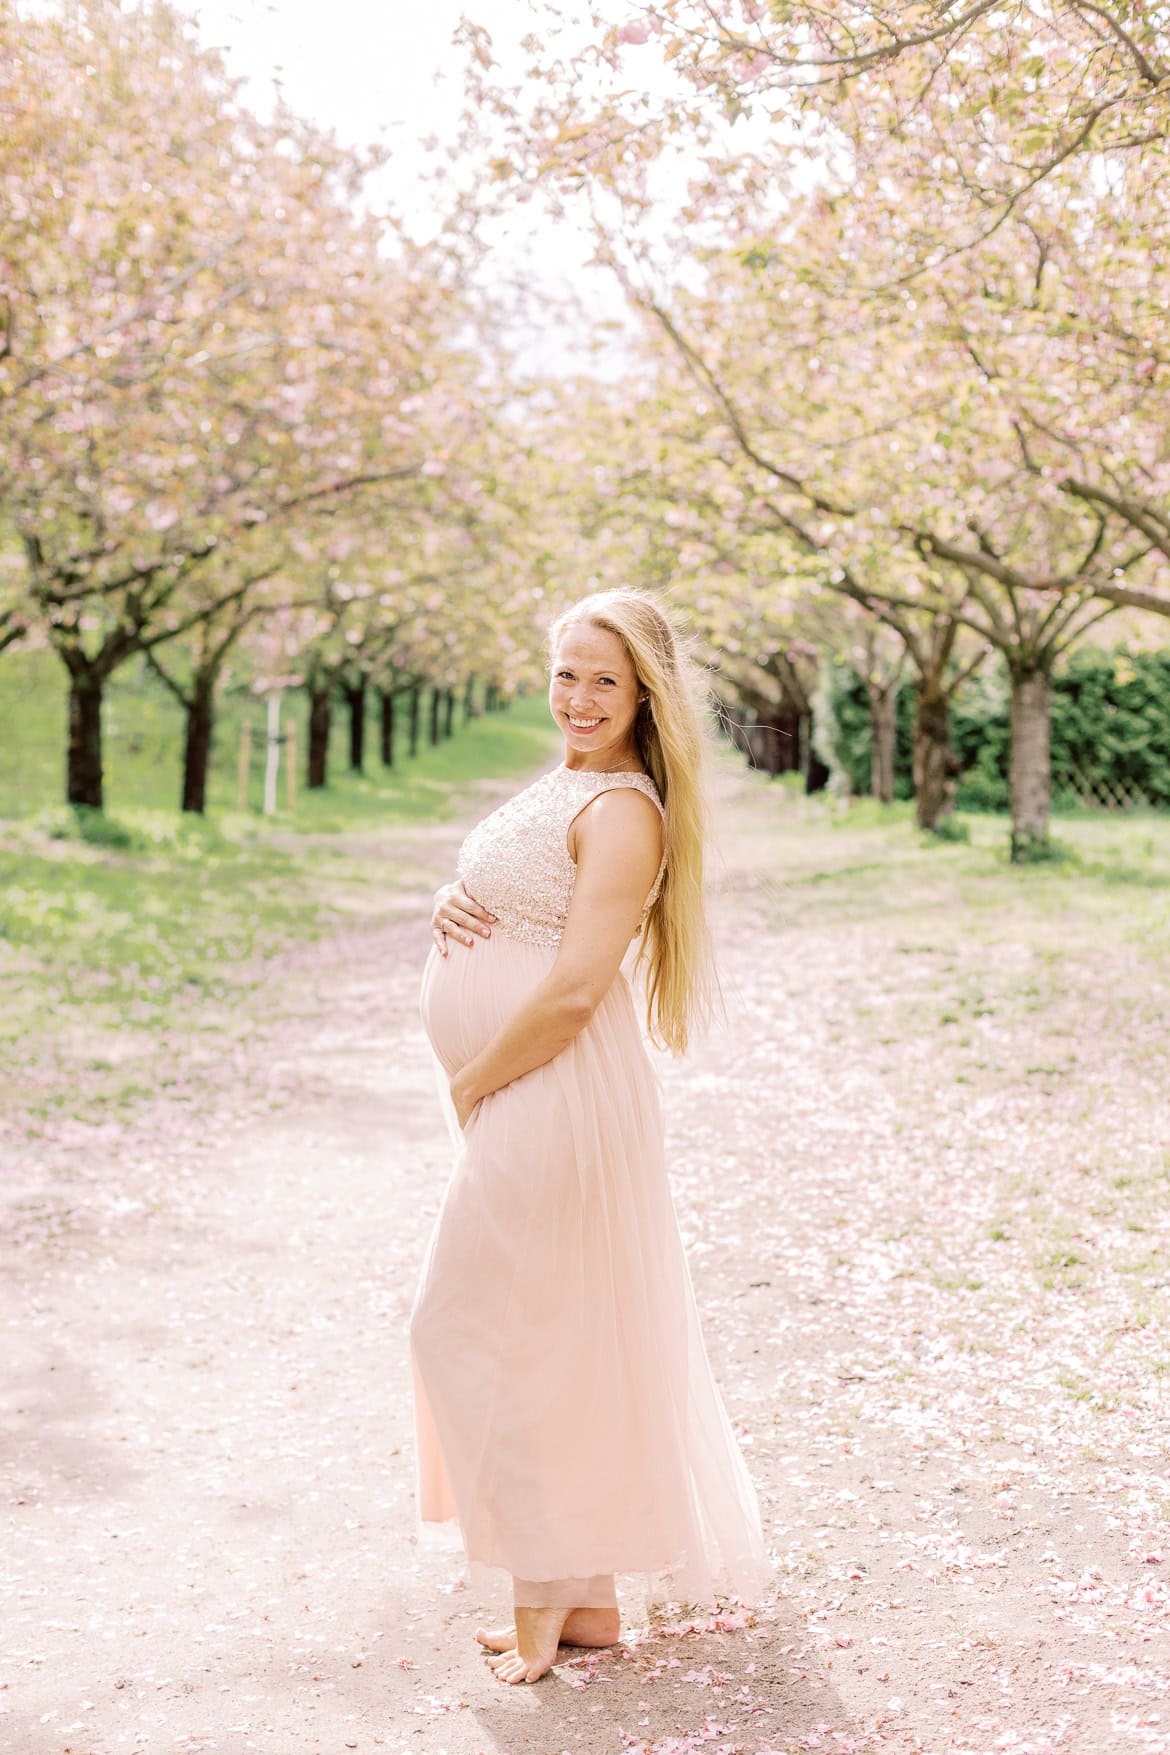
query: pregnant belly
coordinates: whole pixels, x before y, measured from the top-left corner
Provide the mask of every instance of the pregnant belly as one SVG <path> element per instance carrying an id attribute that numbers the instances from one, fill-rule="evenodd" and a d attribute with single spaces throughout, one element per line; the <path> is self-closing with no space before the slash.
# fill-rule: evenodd
<path id="1" fill-rule="evenodd" d="M 530 945 L 498 935 L 469 947 L 452 942 L 445 958 L 433 945 L 424 966 L 420 1002 L 421 1019 L 432 1046 L 447 1072 L 451 1075 L 482 1050 L 554 964 L 555 949 Z"/>

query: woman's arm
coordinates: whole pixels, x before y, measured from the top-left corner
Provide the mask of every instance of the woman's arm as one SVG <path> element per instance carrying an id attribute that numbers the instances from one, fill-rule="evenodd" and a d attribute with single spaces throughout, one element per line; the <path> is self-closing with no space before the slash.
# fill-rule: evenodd
<path id="1" fill-rule="evenodd" d="M 577 875 L 557 959 L 546 978 L 536 986 L 487 1046 L 453 1077 L 450 1090 L 462 1127 L 478 1100 L 555 1057 L 584 1029 L 616 976 L 656 876 L 662 853 L 662 824 L 656 805 L 634 788 L 620 787 L 604 791 L 575 819 Z"/>

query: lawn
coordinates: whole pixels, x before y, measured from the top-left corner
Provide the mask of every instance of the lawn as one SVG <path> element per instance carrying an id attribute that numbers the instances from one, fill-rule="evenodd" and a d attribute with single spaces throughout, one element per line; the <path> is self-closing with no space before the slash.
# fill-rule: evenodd
<path id="1" fill-rule="evenodd" d="M 181 1035 L 222 1021 L 242 992 L 262 979 L 264 958 L 355 918 L 377 920 L 404 874 L 403 853 L 415 828 L 458 813 L 480 782 L 525 777 L 558 747 L 543 696 L 518 700 L 507 711 L 474 717 L 449 740 L 383 770 L 371 731 L 366 775 L 348 773 L 345 716 L 336 715 L 329 787 L 318 793 L 299 788 L 295 809 L 287 809 L 282 775 L 277 814 L 263 816 L 258 760 L 248 810 L 234 808 L 240 719 L 252 716 L 256 752 L 262 748 L 262 708 L 248 701 L 229 701 L 222 718 L 206 819 L 177 811 L 183 723 L 175 703 L 149 675 L 129 675 L 111 691 L 107 714 L 107 812 L 75 814 L 60 801 L 66 700 L 59 666 L 50 654 L 7 655 L 0 667 L 0 1062 L 10 1111 L 89 1108 L 134 1097 L 155 1040 L 181 1059 Z M 301 752 L 305 750 L 303 703 L 297 701 Z"/>
<path id="2" fill-rule="evenodd" d="M 335 710 L 330 749 L 330 784 L 326 792 L 308 793 L 299 779 L 296 810 L 287 811 L 283 770 L 280 778 L 277 819 L 282 826 L 310 831 L 385 824 L 387 820 L 429 819 L 449 810 L 461 784 L 486 776 L 527 772 L 554 743 L 543 696 L 526 698 L 502 713 L 478 716 L 463 730 L 461 706 L 456 713 L 457 736 L 431 749 L 424 738 L 417 759 L 406 758 L 404 734 L 396 740 L 399 758 L 395 771 L 383 770 L 377 752 L 376 704 L 371 694 L 367 716 L 366 777 L 349 774 L 346 714 Z M 113 821 L 147 834 L 176 812 L 181 790 L 183 714 L 172 696 L 149 671 L 131 664 L 117 673 L 108 688 L 103 713 L 106 809 Z M 67 717 L 66 673 L 54 654 L 47 652 L 7 653 L 0 662 L 0 820 L 40 818 L 47 811 L 55 824 L 63 797 Z M 228 835 L 240 834 L 239 815 L 261 824 L 265 730 L 265 705 L 249 694 L 227 690 L 218 717 L 209 788 L 209 814 Z M 236 813 L 240 734 L 246 720 L 252 731 L 247 813 Z M 284 724 L 295 720 L 299 768 L 303 770 L 307 731 L 307 704 L 300 694 L 285 697 Z"/>
<path id="3" fill-rule="evenodd" d="M 329 788 L 299 797 L 268 818 L 258 809 L 262 708 L 230 696 L 223 713 L 206 820 L 177 811 L 182 715 L 150 674 L 126 674 L 111 691 L 107 725 L 108 812 L 83 821 L 60 802 L 65 706 L 61 670 L 50 654 L 8 655 L 0 665 L 0 1065 L 11 1111 L 34 1116 L 63 1108 L 80 1115 L 134 1099 L 160 1052 L 180 1064 L 195 1037 L 236 1028 L 243 995 L 263 981 L 266 958 L 351 923 L 378 924 L 404 890 L 418 888 L 417 842 L 429 825 L 471 809 L 480 782 L 526 778 L 558 748 L 542 696 L 517 701 L 507 712 L 475 717 L 449 740 L 385 771 L 371 746 L 365 775 L 347 773 L 345 715 L 336 715 Z M 939 842 L 914 830 L 909 806 L 800 796 L 789 783 L 745 773 L 737 755 L 721 754 L 719 789 L 737 792 L 736 846 L 723 880 L 757 885 L 779 932 L 803 922 L 861 932 L 875 948 L 898 941 L 900 978 L 866 1000 L 877 1042 L 945 1032 L 970 1053 L 974 1073 L 993 1021 L 1019 1020 L 1070 982 L 1070 946 L 1115 956 L 1130 986 L 1134 959 L 1162 963 L 1167 950 L 1166 897 L 1170 879 L 1170 817 L 1066 814 L 1056 821 L 1058 859 L 1022 869 L 1007 864 L 1007 822 L 993 815 L 961 818 L 968 840 Z M 234 808 L 239 727 L 245 713 L 253 719 L 257 767 L 249 809 Z M 303 754 L 303 703 L 294 699 Z M 1051 1061 L 1038 1049 L 1036 1078 Z"/>

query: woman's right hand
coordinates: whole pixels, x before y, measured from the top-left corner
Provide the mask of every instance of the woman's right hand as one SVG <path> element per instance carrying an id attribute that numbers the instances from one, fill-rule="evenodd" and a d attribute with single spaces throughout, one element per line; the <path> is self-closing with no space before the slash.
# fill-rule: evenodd
<path id="1" fill-rule="evenodd" d="M 442 956 L 448 955 L 447 939 L 452 938 L 469 946 L 473 944 L 475 935 L 490 936 L 490 925 L 497 918 L 467 893 L 461 880 L 441 886 L 436 893 L 432 917 L 432 935 Z"/>

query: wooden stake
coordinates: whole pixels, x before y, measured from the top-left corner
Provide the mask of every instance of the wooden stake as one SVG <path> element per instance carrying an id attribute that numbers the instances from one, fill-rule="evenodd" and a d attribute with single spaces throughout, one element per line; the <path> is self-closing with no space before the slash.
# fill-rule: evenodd
<path id="1" fill-rule="evenodd" d="M 267 749 L 265 773 L 263 808 L 265 814 L 274 814 L 276 807 L 276 796 L 280 743 L 280 694 L 275 692 L 268 696 L 267 731 Z"/>
<path id="2" fill-rule="evenodd" d="M 243 811 L 247 809 L 248 795 L 248 785 L 250 769 L 252 728 L 249 720 L 245 719 L 241 726 L 237 792 L 237 809 Z"/>
<path id="3" fill-rule="evenodd" d="M 285 736 L 286 782 L 286 800 L 289 811 L 295 811 L 297 795 L 296 762 L 297 756 L 297 741 L 295 721 L 290 718 Z"/>

